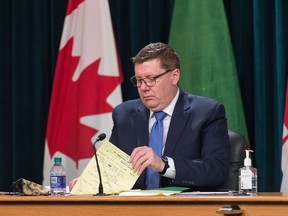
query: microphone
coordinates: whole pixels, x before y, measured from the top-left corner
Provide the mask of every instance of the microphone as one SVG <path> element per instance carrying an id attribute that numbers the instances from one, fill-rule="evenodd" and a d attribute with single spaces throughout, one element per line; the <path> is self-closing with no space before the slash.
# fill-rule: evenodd
<path id="1" fill-rule="evenodd" d="M 106 138 L 106 134 L 105 133 L 101 133 L 97 138 L 93 145 L 94 152 L 96 163 L 97 168 L 99 177 L 99 182 L 98 193 L 93 196 L 103 196 L 107 195 L 103 192 L 103 190 L 102 180 L 101 173 L 98 160 L 96 147 L 96 143 L 105 139 Z"/>

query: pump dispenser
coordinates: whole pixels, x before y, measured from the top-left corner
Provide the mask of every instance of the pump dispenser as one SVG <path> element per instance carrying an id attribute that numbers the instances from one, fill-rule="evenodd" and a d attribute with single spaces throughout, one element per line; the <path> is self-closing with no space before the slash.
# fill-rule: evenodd
<path id="1" fill-rule="evenodd" d="M 251 158 L 250 160 L 249 152 L 254 152 L 251 150 L 245 150 L 246 152 L 246 158 L 244 160 L 244 166 L 247 167 L 247 166 L 251 167 L 252 165 Z"/>
<path id="2" fill-rule="evenodd" d="M 257 169 L 253 167 L 252 168 L 252 163 L 250 158 L 249 155 L 250 152 L 254 152 L 251 150 L 245 150 L 246 152 L 246 157 L 244 160 L 244 167 L 240 168 L 239 171 L 239 194 L 245 194 L 252 195 L 257 193 Z"/>

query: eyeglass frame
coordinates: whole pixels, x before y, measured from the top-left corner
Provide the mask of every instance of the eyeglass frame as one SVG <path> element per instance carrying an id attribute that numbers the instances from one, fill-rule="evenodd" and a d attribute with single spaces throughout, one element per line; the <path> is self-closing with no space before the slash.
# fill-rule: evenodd
<path id="1" fill-rule="evenodd" d="M 175 69 L 169 69 L 167 70 L 162 73 L 158 75 L 144 78 L 137 79 L 136 76 L 131 77 L 130 80 L 133 86 L 139 88 L 142 84 L 144 82 L 146 86 L 151 87 L 155 86 L 157 82 L 157 80 L 156 79 L 174 70 Z M 146 81 L 144 81 L 148 79 L 149 80 L 148 83 L 151 82 L 153 82 L 152 86 L 151 84 L 149 84 L 147 85 Z"/>

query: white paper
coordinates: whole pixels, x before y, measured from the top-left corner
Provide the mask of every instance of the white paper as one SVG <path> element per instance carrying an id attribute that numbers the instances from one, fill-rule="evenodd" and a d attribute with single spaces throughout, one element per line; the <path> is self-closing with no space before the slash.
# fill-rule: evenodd
<path id="1" fill-rule="evenodd" d="M 130 156 L 121 150 L 111 143 L 109 141 L 105 140 L 99 148 L 97 152 L 97 156 L 101 173 L 103 189 L 104 193 L 109 194 L 113 194 L 129 190 L 132 188 L 139 176 L 139 173 L 134 173 L 130 160 Z M 91 194 L 97 194 L 99 186 L 99 177 L 97 168 L 96 164 L 95 155 L 90 161 L 79 178 L 77 182 L 70 193 L 72 195 Z"/>

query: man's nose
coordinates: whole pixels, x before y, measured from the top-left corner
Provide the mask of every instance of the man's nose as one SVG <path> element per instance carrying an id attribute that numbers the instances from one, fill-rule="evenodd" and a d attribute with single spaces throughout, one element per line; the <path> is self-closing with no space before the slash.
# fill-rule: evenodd
<path id="1" fill-rule="evenodd" d="M 146 90 L 147 88 L 151 88 L 147 85 L 146 84 L 144 81 L 144 79 L 141 83 L 141 85 L 137 88 L 140 88 L 142 90 Z"/>

